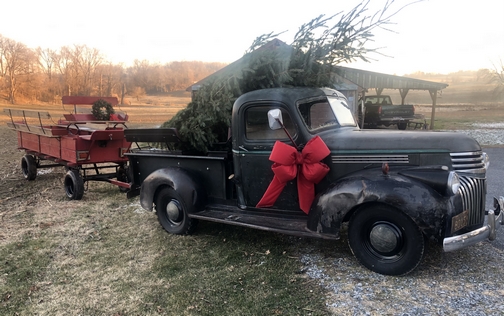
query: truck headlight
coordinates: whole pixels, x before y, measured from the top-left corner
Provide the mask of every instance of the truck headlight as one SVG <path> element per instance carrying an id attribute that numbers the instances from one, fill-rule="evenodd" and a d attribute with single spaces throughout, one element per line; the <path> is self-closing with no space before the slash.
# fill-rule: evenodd
<path id="1" fill-rule="evenodd" d="M 489 166 L 490 163 L 488 154 L 484 152 L 483 151 L 482 157 L 483 155 L 483 162 L 486 170 L 488 170 Z"/>
<path id="2" fill-rule="evenodd" d="M 447 184 L 447 193 L 451 195 L 455 195 L 458 191 L 460 186 L 460 182 L 459 177 L 457 173 L 453 171 L 452 170 L 449 174 Z"/>

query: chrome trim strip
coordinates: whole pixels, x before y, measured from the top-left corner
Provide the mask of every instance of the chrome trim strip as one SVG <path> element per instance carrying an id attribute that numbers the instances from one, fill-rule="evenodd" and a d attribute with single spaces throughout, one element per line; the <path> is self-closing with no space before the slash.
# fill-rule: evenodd
<path id="1" fill-rule="evenodd" d="M 482 155 L 483 152 L 481 151 L 476 151 L 474 152 L 464 152 L 450 153 L 450 156 L 454 157 L 463 156 L 467 156 L 474 155 L 474 156 L 478 155 Z"/>
<path id="2" fill-rule="evenodd" d="M 409 164 L 409 155 L 389 155 L 385 156 L 379 155 L 331 155 L 332 163 L 384 163 L 386 162 L 390 164 Z"/>
<path id="3" fill-rule="evenodd" d="M 458 172 L 465 173 L 481 174 L 486 172 L 486 168 L 484 154 L 482 151 L 476 151 L 474 152 L 466 152 L 450 153 L 451 158 L 452 162 L 452 169 Z"/>

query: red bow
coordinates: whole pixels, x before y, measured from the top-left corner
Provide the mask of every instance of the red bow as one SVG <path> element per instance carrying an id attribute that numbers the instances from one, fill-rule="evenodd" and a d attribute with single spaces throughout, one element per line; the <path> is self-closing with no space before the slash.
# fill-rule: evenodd
<path id="1" fill-rule="evenodd" d="M 330 154 L 330 150 L 318 135 L 309 141 L 301 152 L 298 152 L 296 148 L 281 142 L 277 140 L 274 146 L 269 159 L 274 162 L 272 166 L 274 177 L 263 196 L 256 207 L 272 207 L 283 190 L 287 182 L 297 177 L 297 183 L 300 207 L 307 215 L 315 196 L 315 190 L 314 185 L 320 182 L 329 171 L 329 167 L 320 161 Z"/>

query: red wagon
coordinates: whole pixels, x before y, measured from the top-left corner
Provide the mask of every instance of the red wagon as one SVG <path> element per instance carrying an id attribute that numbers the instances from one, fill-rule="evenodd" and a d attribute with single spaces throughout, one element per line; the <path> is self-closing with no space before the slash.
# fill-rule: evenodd
<path id="1" fill-rule="evenodd" d="M 64 186 L 66 194 L 70 199 L 80 200 L 83 196 L 84 190 L 84 183 L 88 181 L 105 181 L 117 185 L 121 190 L 125 191 L 129 190 L 128 159 L 124 154 L 129 151 L 131 144 L 124 138 L 124 131 L 128 117 L 124 114 L 110 114 L 107 120 L 98 120 L 92 113 L 78 113 L 78 106 L 84 105 L 89 107 L 99 101 L 111 106 L 118 105 L 117 97 L 82 97 L 66 96 L 62 98 L 63 104 L 73 104 L 73 113 L 63 115 L 65 119 L 60 119 L 54 122 L 49 113 L 36 111 L 3 109 L 11 119 L 8 126 L 17 132 L 18 148 L 26 151 L 22 158 L 21 165 L 24 177 L 28 180 L 34 180 L 37 175 L 37 169 L 59 166 L 65 166 L 67 170 L 64 180 Z"/>

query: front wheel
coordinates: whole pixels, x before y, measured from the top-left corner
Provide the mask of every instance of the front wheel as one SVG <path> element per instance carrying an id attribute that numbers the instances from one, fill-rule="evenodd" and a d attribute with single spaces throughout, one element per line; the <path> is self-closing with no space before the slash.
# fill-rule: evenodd
<path id="1" fill-rule="evenodd" d="M 37 175 L 37 164 L 35 159 L 34 156 L 30 155 L 24 155 L 21 160 L 21 167 L 24 178 L 31 181 L 35 179 Z"/>
<path id="2" fill-rule="evenodd" d="M 194 233 L 197 223 L 197 219 L 193 219 L 188 216 L 187 207 L 181 196 L 172 188 L 165 188 L 160 191 L 156 200 L 156 212 L 160 223 L 165 230 L 170 233 L 180 235 L 186 235 Z"/>
<path id="3" fill-rule="evenodd" d="M 354 255 L 364 266 L 373 271 L 381 274 L 390 275 L 404 275 L 409 273 L 417 267 L 423 258 L 424 250 L 424 239 L 422 233 L 416 223 L 408 216 L 400 211 L 384 205 L 378 205 L 376 206 L 368 207 L 357 210 L 352 216 L 348 228 L 348 237 L 350 247 Z"/>
<path id="4" fill-rule="evenodd" d="M 77 170 L 69 170 L 66 174 L 64 180 L 64 186 L 67 197 L 72 200 L 81 200 L 83 196 L 84 192 L 84 182 L 82 178 Z"/>

